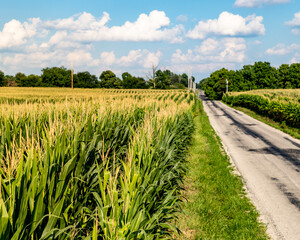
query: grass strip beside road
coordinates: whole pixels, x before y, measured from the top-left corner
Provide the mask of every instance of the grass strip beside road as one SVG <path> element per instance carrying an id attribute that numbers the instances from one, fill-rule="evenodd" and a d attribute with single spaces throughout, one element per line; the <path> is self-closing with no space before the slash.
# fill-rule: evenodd
<path id="1" fill-rule="evenodd" d="M 263 239 L 268 239 L 266 232 L 266 228 L 258 219 L 259 215 L 257 211 L 246 195 L 241 178 L 235 174 L 228 157 L 222 148 L 220 140 L 217 136 L 210 124 L 207 116 L 203 110 L 202 103 L 199 102 L 197 111 L 198 113 L 194 119 L 196 128 L 188 160 L 188 168 L 187 175 L 184 182 L 185 186 L 184 195 L 187 200 L 183 205 L 183 211 L 179 217 L 179 226 L 184 236 L 182 239 Z"/>

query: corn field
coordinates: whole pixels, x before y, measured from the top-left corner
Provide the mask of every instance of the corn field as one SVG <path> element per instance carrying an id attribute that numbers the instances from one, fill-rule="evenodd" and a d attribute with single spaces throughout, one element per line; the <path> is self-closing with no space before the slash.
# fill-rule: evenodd
<path id="1" fill-rule="evenodd" d="M 0 239 L 138 239 L 170 239 L 179 234 L 176 224 L 176 214 L 180 211 L 182 182 L 185 171 L 185 158 L 194 128 L 193 121 L 193 109 L 195 105 L 195 95 L 185 91 L 119 90 L 89 90 L 10 88 L 0 88 Z"/>
<path id="2" fill-rule="evenodd" d="M 286 90 L 280 89 L 275 90 L 257 90 L 246 92 L 239 92 L 231 93 L 223 95 L 222 101 L 233 106 L 239 106 L 247 108 L 254 111 L 262 116 L 266 116 L 275 121 L 284 124 L 291 127 L 300 128 L 300 89 Z"/>

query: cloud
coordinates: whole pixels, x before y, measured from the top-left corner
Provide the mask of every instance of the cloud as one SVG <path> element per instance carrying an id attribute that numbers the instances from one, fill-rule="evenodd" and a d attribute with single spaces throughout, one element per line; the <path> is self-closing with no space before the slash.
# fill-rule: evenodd
<path id="1" fill-rule="evenodd" d="M 68 37 L 68 32 L 64 30 L 65 31 L 58 31 L 50 38 L 48 42 L 45 42 L 41 44 L 41 47 L 44 48 L 66 49 L 77 48 L 84 48 L 89 46 L 85 44 L 84 44 L 74 41 Z"/>
<path id="2" fill-rule="evenodd" d="M 296 53 L 289 62 L 289 64 L 299 63 L 300 61 L 300 53 Z"/>
<path id="3" fill-rule="evenodd" d="M 256 45 L 261 45 L 263 43 L 261 41 L 257 40 L 255 40 L 253 44 Z"/>
<path id="4" fill-rule="evenodd" d="M 248 17 L 244 18 L 239 15 L 235 15 L 231 13 L 225 11 L 220 14 L 218 19 L 210 19 L 206 21 L 201 21 L 197 24 L 193 30 L 188 31 L 187 37 L 193 39 L 203 39 L 209 36 L 214 35 L 232 37 L 242 37 L 251 36 L 264 35 L 265 31 L 264 25 L 262 23 L 264 17 L 253 15 L 249 15 Z"/>
<path id="5" fill-rule="evenodd" d="M 300 33 L 300 29 L 295 28 L 290 31 L 295 35 L 299 35 Z"/>
<path id="6" fill-rule="evenodd" d="M 37 33 L 37 28 L 40 22 L 40 18 L 31 18 L 27 22 L 21 23 L 21 22 L 14 19 L 9 22 L 5 24 L 2 31 L 0 31 L 0 49 L 5 49 L 17 46 L 20 46 L 26 43 L 28 39 L 33 37 L 38 34 Z"/>
<path id="7" fill-rule="evenodd" d="M 76 49 L 72 50 L 58 49 L 52 50 L 54 49 L 42 47 L 36 44 L 33 44 L 24 49 L 23 53 L 19 53 L 11 54 L 7 55 L 2 58 L 2 64 L 8 68 L 8 69 L 20 71 L 21 68 L 30 69 L 41 68 L 53 66 L 71 66 L 72 62 L 75 66 L 90 67 L 100 66 L 100 59 L 94 59 L 91 53 L 85 49 Z"/>
<path id="8" fill-rule="evenodd" d="M 112 65 L 116 66 L 127 67 L 139 65 L 145 68 L 151 68 L 153 64 L 154 65 L 158 65 L 162 54 L 160 51 L 154 52 L 150 52 L 149 50 L 144 49 L 140 49 L 136 50 L 130 50 L 127 56 L 123 56 L 119 58 L 116 57 L 114 52 L 113 51 L 109 52 L 105 52 L 101 53 L 100 59 L 100 63 L 101 62 L 108 66 L 112 66 Z"/>
<path id="9" fill-rule="evenodd" d="M 44 41 L 41 46 L 45 48 L 82 48 L 83 45 L 87 45 L 95 42 L 106 41 L 121 41 L 142 42 L 167 41 L 171 43 L 182 43 L 184 29 L 183 25 L 178 25 L 170 27 L 170 20 L 163 11 L 154 10 L 148 14 L 140 14 L 137 20 L 133 22 L 127 21 L 122 26 L 113 26 L 109 27 L 108 24 L 110 17 L 108 13 L 104 12 L 102 16 L 98 18 L 89 13 L 85 12 L 77 14 L 68 18 L 61 19 L 57 19 L 50 21 L 43 21 L 39 18 L 31 18 L 23 23 L 14 19 L 4 24 L 2 31 L 0 31 L 0 50 L 26 45 L 29 42 L 37 42 L 37 37 L 43 38 Z M 52 37 L 49 33 L 53 34 Z"/>
<path id="10" fill-rule="evenodd" d="M 147 41 L 151 42 L 156 41 L 168 41 L 172 43 L 178 43 L 183 41 L 181 35 L 185 28 L 181 25 L 177 25 L 172 28 L 167 28 L 170 24 L 170 20 L 163 11 L 153 10 L 149 15 L 145 14 L 141 14 L 135 22 L 126 21 L 123 25 L 108 27 L 107 24 L 109 22 L 110 18 L 108 13 L 104 12 L 102 17 L 98 19 L 93 16 L 92 14 L 84 12 L 65 19 L 59 19 L 52 21 L 48 21 L 44 23 L 44 27 L 46 28 L 58 30 L 64 30 L 68 32 L 68 37 L 74 41 L 83 42 L 113 41 L 131 41 L 135 42 L 142 41 Z"/>
<path id="11" fill-rule="evenodd" d="M 224 68 L 229 69 L 234 69 L 236 64 L 232 63 L 196 63 L 189 65 L 190 75 L 191 73 L 191 75 L 199 73 L 210 73 L 218 69 Z M 187 73 L 188 69 L 188 67 L 187 65 L 179 64 L 173 64 L 167 67 L 167 69 L 169 69 L 174 72 Z"/>
<path id="12" fill-rule="evenodd" d="M 189 49 L 185 54 L 178 48 L 172 56 L 172 62 L 175 63 L 210 62 L 231 62 L 238 63 L 243 62 L 246 56 L 245 55 L 246 47 L 245 40 L 241 38 L 226 38 L 221 40 L 209 39 L 203 41 L 201 45 L 194 48 L 194 50 Z"/>
<path id="13" fill-rule="evenodd" d="M 291 30 L 293 34 L 298 35 L 300 32 L 300 12 L 298 12 L 294 14 L 294 18 L 290 21 L 286 22 L 285 24 L 293 28 L 291 29 L 293 30 Z"/>
<path id="14" fill-rule="evenodd" d="M 58 19 L 51 21 L 46 21 L 43 25 L 44 27 L 52 29 L 61 30 L 68 30 L 79 31 L 93 29 L 98 29 L 104 27 L 106 24 L 110 19 L 108 12 L 104 12 L 102 17 L 100 19 L 96 19 L 92 14 L 86 12 L 82 12 L 84 13 L 77 14 L 68 18 L 62 19 Z"/>
<path id="15" fill-rule="evenodd" d="M 290 21 L 286 22 L 287 25 L 294 27 L 300 27 L 300 12 L 294 14 L 294 18 Z"/>
<path id="16" fill-rule="evenodd" d="M 184 15 L 179 15 L 176 19 L 176 21 L 180 22 L 185 23 L 188 21 L 188 17 Z"/>
<path id="17" fill-rule="evenodd" d="M 235 1 L 234 6 L 239 7 L 251 7 L 249 8 L 256 7 L 260 7 L 264 5 L 270 5 L 274 4 L 287 3 L 291 1 L 289 0 L 236 0 L 236 3 Z"/>
<path id="18" fill-rule="evenodd" d="M 267 49 L 266 52 L 267 54 L 272 55 L 284 55 L 292 53 L 300 50 L 300 45 L 296 44 L 292 44 L 287 46 L 284 44 L 279 44 L 275 46 L 275 47 Z"/>

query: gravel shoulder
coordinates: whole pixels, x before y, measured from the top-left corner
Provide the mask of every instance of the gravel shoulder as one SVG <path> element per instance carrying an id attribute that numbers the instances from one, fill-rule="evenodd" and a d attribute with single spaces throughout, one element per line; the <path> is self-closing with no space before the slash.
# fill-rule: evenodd
<path id="1" fill-rule="evenodd" d="M 251 199 L 261 214 L 262 221 L 266 223 L 268 227 L 268 233 L 272 239 L 300 239 L 300 140 L 294 138 L 257 120 L 256 120 L 241 112 L 231 108 L 221 102 L 208 100 L 201 93 L 200 97 L 203 101 L 204 108 L 213 127 L 221 139 L 225 149 L 230 157 L 237 170 L 242 177 Z"/>

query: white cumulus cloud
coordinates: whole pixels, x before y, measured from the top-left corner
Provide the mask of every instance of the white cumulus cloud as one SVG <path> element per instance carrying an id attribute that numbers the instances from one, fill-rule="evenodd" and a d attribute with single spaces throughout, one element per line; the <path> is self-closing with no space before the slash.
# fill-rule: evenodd
<path id="1" fill-rule="evenodd" d="M 85 42 L 112 41 L 168 41 L 172 43 L 183 42 L 181 35 L 185 28 L 181 25 L 176 25 L 175 27 L 169 28 L 170 20 L 163 11 L 153 10 L 149 15 L 145 14 L 141 14 L 135 22 L 126 21 L 122 26 L 106 26 L 110 19 L 109 13 L 104 12 L 102 17 L 98 19 L 89 13 L 83 12 L 82 14 L 78 14 L 69 18 L 63 19 L 59 19 L 52 21 L 48 21 L 44 23 L 44 27 L 59 30 L 64 30 L 68 32 L 68 37 L 74 41 Z"/>
<path id="2" fill-rule="evenodd" d="M 294 18 L 290 21 L 286 22 L 287 25 L 294 27 L 300 27 L 300 12 L 298 12 L 294 14 Z"/>
<path id="3" fill-rule="evenodd" d="M 217 19 L 211 19 L 204 21 L 199 21 L 193 30 L 188 31 L 187 37 L 193 39 L 203 39 L 211 35 L 228 36 L 232 37 L 251 36 L 263 35 L 265 32 L 265 28 L 262 22 L 264 17 L 254 15 L 250 15 L 244 19 L 242 16 L 233 14 L 226 11 L 221 13 Z"/>
<path id="4" fill-rule="evenodd" d="M 108 66 L 112 66 L 112 65 L 116 66 L 118 65 L 124 67 L 134 66 L 138 65 L 143 67 L 146 68 L 150 68 L 154 65 L 158 65 L 162 54 L 160 51 L 154 52 L 150 52 L 149 50 L 143 49 L 139 49 L 137 50 L 133 50 L 129 51 L 128 55 L 118 58 L 116 57 L 114 52 L 113 51 L 107 52 L 102 52 L 100 58 L 100 62 L 101 62 Z"/>
<path id="5" fill-rule="evenodd" d="M 193 50 L 189 49 L 185 54 L 178 48 L 172 56 L 172 62 L 177 64 L 182 63 L 197 63 L 201 62 L 220 63 L 220 62 L 224 63 L 228 62 L 233 63 L 239 63 L 243 62 L 246 56 L 245 52 L 247 48 L 244 39 L 240 38 L 226 38 L 221 40 L 211 39 L 207 39 L 202 42 L 200 46 L 196 46 Z"/>
<path id="6" fill-rule="evenodd" d="M 294 18 L 290 21 L 286 22 L 286 25 L 290 26 L 291 28 L 292 26 L 292 30 L 291 30 L 293 34 L 298 35 L 300 32 L 300 12 L 298 12 L 294 14 Z"/>
<path id="7" fill-rule="evenodd" d="M 40 19 L 38 18 L 31 18 L 27 22 L 21 23 L 21 22 L 14 19 L 6 23 L 5 24 L 2 31 L 0 31 L 0 49 L 10 48 L 13 47 L 22 45 L 26 43 L 28 38 L 31 38 L 37 34 L 37 29 L 39 22 L 40 24 Z"/>
<path id="8" fill-rule="evenodd" d="M 235 1 L 234 6 L 239 7 L 260 7 L 264 5 L 270 5 L 274 4 L 287 3 L 291 1 L 289 0 L 236 0 L 236 3 Z"/>
<path id="9" fill-rule="evenodd" d="M 300 50 L 300 45 L 296 44 L 287 45 L 283 44 L 279 44 L 275 46 L 275 47 L 267 49 L 266 52 L 267 54 L 272 55 L 284 55 L 288 54 L 293 53 Z"/>

